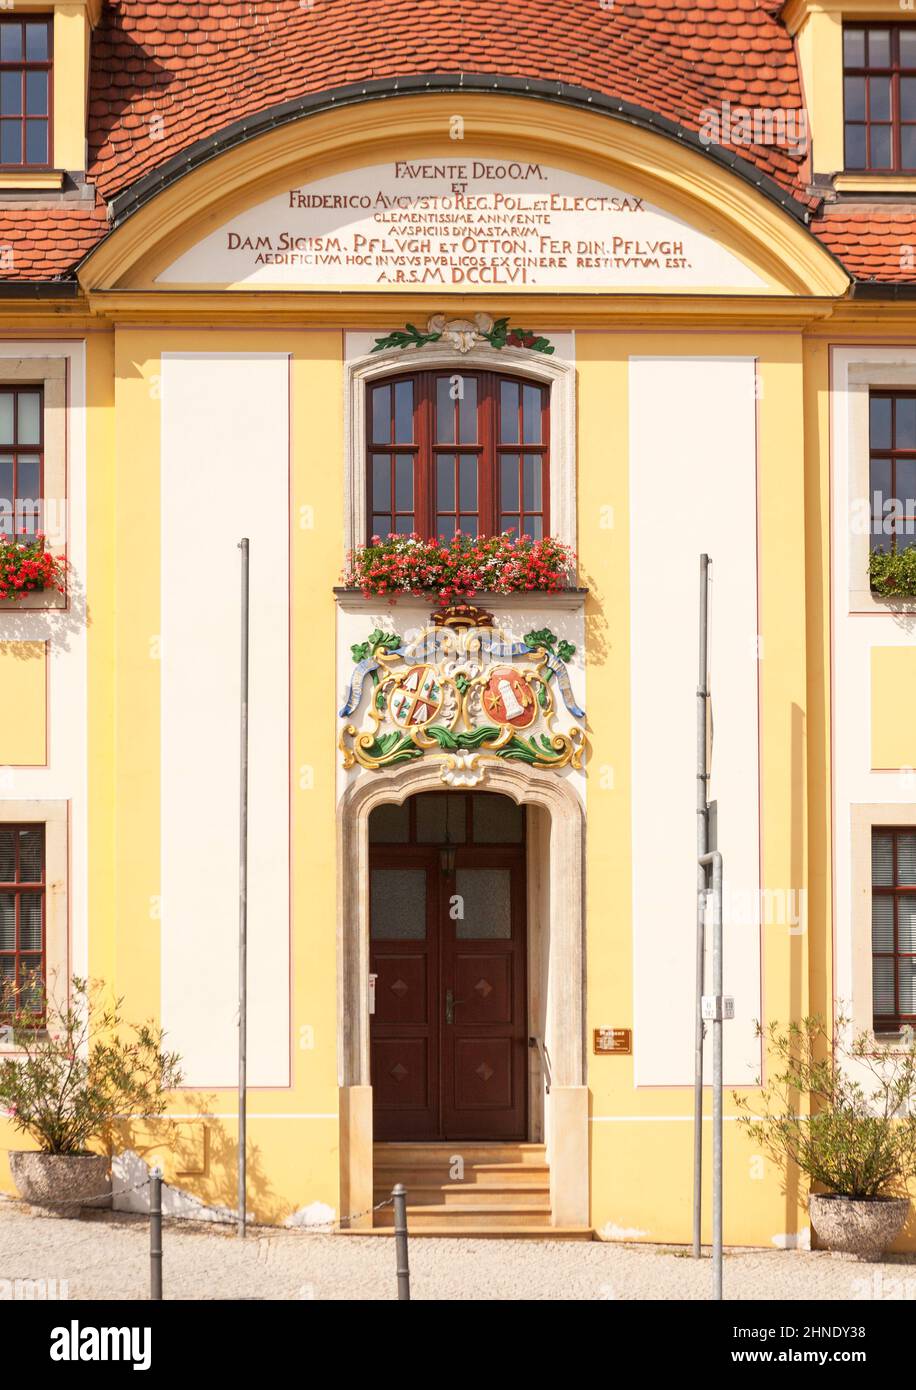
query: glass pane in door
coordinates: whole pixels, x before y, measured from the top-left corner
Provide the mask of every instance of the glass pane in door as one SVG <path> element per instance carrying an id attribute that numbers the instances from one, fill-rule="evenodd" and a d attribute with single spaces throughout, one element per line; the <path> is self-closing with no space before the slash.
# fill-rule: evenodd
<path id="1" fill-rule="evenodd" d="M 370 935 L 373 940 L 423 940 L 426 936 L 426 886 L 427 874 L 425 869 L 397 868 L 375 868 L 370 873 Z"/>
<path id="2" fill-rule="evenodd" d="M 461 914 L 456 920 L 456 938 L 460 940 L 507 940 L 511 938 L 511 871 L 504 868 L 463 868 L 456 871 L 456 893 L 459 899 Z"/>

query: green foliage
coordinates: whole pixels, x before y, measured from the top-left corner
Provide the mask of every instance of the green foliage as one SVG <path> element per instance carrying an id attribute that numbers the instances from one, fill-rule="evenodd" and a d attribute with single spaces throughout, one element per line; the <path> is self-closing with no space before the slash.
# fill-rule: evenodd
<path id="1" fill-rule="evenodd" d="M 405 330 L 396 330 L 381 338 L 376 339 L 371 352 L 386 350 L 392 348 L 400 348 L 421 347 L 427 344 L 439 341 L 442 335 L 438 333 L 423 333 L 415 325 L 408 323 Z"/>
<path id="2" fill-rule="evenodd" d="M 375 657 L 379 651 L 390 651 L 397 650 L 401 644 L 401 637 L 395 633 L 387 633 L 379 629 L 374 629 L 369 635 L 368 639 L 361 643 L 351 645 L 351 653 L 355 664 L 369 657 Z"/>
<path id="3" fill-rule="evenodd" d="M 496 320 L 490 332 L 481 335 L 497 350 L 507 346 L 523 347 L 547 355 L 552 355 L 556 351 L 549 339 L 530 330 L 519 327 L 510 328 L 508 316 Z"/>
<path id="4" fill-rule="evenodd" d="M 351 645 L 351 653 L 355 664 L 370 657 L 376 657 L 380 652 L 387 652 L 396 650 L 400 647 L 401 639 L 397 633 L 387 633 L 379 629 L 374 629 L 370 634 L 367 640 L 361 643 Z M 374 685 L 379 685 L 379 674 L 376 668 L 369 672 Z M 377 707 L 381 708 L 383 703 L 382 692 L 380 691 L 375 700 Z"/>
<path id="5" fill-rule="evenodd" d="M 384 761 L 386 766 L 395 765 L 422 756 L 423 750 L 413 742 L 409 734 L 392 731 L 378 735 L 365 750 L 365 755 L 369 758 L 380 762 Z"/>
<path id="6" fill-rule="evenodd" d="M 441 748 L 451 751 L 475 749 L 487 742 L 491 742 L 498 738 L 501 731 L 497 726 L 480 726 L 468 732 L 456 733 L 441 725 L 432 725 L 427 727 L 425 732 L 434 739 Z"/>
<path id="7" fill-rule="evenodd" d="M 498 756 L 510 760 L 518 760 L 533 765 L 541 765 L 556 761 L 556 754 L 549 736 L 544 734 L 527 738 L 517 735 L 513 736 L 509 743 L 498 751 Z"/>
<path id="8" fill-rule="evenodd" d="M 554 354 L 555 349 L 548 338 L 521 327 L 510 328 L 508 316 L 494 320 L 492 329 L 479 335 L 498 351 L 507 346 L 521 347 L 548 355 Z M 425 333 L 409 322 L 403 330 L 395 330 L 376 340 L 372 352 L 394 349 L 420 348 L 428 344 L 440 341 L 443 335 L 439 333 Z"/>
<path id="9" fill-rule="evenodd" d="M 564 639 L 558 640 L 555 634 L 550 630 L 546 629 L 534 630 L 525 635 L 524 640 L 529 649 L 541 647 L 562 662 L 568 662 L 575 653 L 576 647 Z"/>
<path id="10" fill-rule="evenodd" d="M 871 587 L 874 592 L 882 596 L 916 598 L 916 545 L 906 549 L 886 552 L 878 550 L 870 553 L 869 574 Z"/>
<path id="11" fill-rule="evenodd" d="M 7 987 L 0 999 L 0 1008 L 11 1024 L 18 1056 L 0 1061 L 0 1106 L 18 1131 L 29 1134 L 43 1153 L 83 1155 L 94 1141 L 111 1153 L 114 1143 L 113 1122 L 134 1116 L 155 1116 L 165 1111 L 168 1092 L 181 1084 L 180 1057 L 163 1049 L 164 1031 L 152 1022 L 129 1026 L 121 1015 L 121 998 L 108 1002 L 103 984 L 73 977 L 70 1001 L 61 1004 L 43 991 L 36 1010 L 36 982 Z"/>
<path id="12" fill-rule="evenodd" d="M 876 1051 L 875 1039 L 865 1032 L 853 1036 L 849 1018 L 838 1016 L 831 1032 L 816 1015 L 783 1028 L 774 1023 L 757 1030 L 765 1042 L 773 1075 L 760 1094 L 760 1114 L 753 1111 L 747 1095 L 734 1093 L 740 1123 L 757 1146 L 780 1167 L 790 1162 L 831 1193 L 859 1200 L 904 1190 L 908 1180 L 916 1176 L 916 1116 L 912 1112 L 916 1098 L 916 1046 L 911 1035 L 891 1052 Z M 806 1102 L 809 1097 L 810 1113 L 801 1113 Z"/>

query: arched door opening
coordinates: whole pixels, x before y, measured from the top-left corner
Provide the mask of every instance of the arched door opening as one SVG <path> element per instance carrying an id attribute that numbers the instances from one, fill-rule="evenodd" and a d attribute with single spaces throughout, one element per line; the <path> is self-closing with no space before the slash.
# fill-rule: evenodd
<path id="1" fill-rule="evenodd" d="M 373 1090 L 373 1127 L 376 1140 L 524 1140 L 528 1133 L 528 1052 L 526 830 L 525 808 L 499 793 L 448 791 L 423 793 L 376 807 L 369 816 L 369 894 L 370 974 L 374 1004 L 370 1020 L 370 1071 Z"/>
<path id="2" fill-rule="evenodd" d="M 371 938 L 372 870 L 411 846 L 435 855 L 439 875 L 454 853 L 454 869 L 479 867 L 509 868 L 510 920 L 514 920 L 511 857 L 523 858 L 526 1003 L 521 1031 L 513 1015 L 515 1047 L 521 1036 L 526 1058 L 523 1142 L 545 1145 L 549 1165 L 550 1221 L 556 1226 L 587 1226 L 589 1207 L 588 1095 L 585 1076 L 584 823 L 581 800 L 568 780 L 553 773 L 500 761 L 487 766 L 486 791 L 443 787 L 439 760 L 425 758 L 405 766 L 360 774 L 342 795 L 338 812 L 339 906 L 338 910 L 341 1211 L 363 1213 L 352 1225 L 371 1226 L 375 1187 L 375 1148 L 382 1111 L 373 1098 L 382 1062 L 371 1057 L 381 992 L 370 963 L 377 948 L 388 950 L 392 942 Z M 490 952 L 489 963 L 505 946 L 506 936 L 466 938 L 471 952 Z M 435 1147 L 435 1139 L 381 1140 L 377 1153 L 392 1149 Z M 434 1003 L 443 1020 L 448 984 L 440 982 Z M 398 922 L 396 901 L 391 894 L 381 911 Z M 467 1145 L 517 1144 L 518 1140 L 475 1140 L 468 1136 Z M 500 839 L 486 840 L 486 823 L 498 821 Z M 401 964 L 416 950 L 408 935 L 401 951 Z M 390 981 L 398 990 L 411 983 L 401 972 Z M 483 969 L 469 983 L 494 983 Z M 521 845 L 509 830 L 522 822 Z M 492 855 L 495 863 L 482 864 L 484 852 Z M 493 1067 L 482 1056 L 474 1067 Z M 455 931 L 454 947 L 465 947 Z M 421 846 L 421 833 L 432 837 Z M 457 839 L 463 823 L 465 840 Z"/>

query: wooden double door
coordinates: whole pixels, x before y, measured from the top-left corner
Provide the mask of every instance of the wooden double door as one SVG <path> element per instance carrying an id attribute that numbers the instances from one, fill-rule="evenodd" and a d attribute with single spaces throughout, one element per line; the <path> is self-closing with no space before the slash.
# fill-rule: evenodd
<path id="1" fill-rule="evenodd" d="M 382 840 L 370 822 L 370 971 L 375 978 L 371 1033 L 371 1056 L 376 1140 L 525 1139 L 527 1118 L 526 881 L 523 809 L 495 793 L 422 793 L 400 808 L 387 808 Z"/>

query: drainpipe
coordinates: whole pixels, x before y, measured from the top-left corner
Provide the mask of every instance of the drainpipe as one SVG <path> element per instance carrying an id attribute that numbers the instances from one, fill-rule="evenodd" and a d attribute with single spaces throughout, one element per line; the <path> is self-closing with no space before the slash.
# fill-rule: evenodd
<path id="1" fill-rule="evenodd" d="M 723 1213 L 723 1020 L 733 1016 L 733 1001 L 723 997 L 723 860 L 718 850 L 701 856 L 700 863 L 704 871 L 712 866 L 712 918 L 713 948 L 712 955 L 713 997 L 704 996 L 702 1003 L 702 1018 L 712 1020 L 713 1029 L 713 1299 L 722 1300 Z"/>
<path id="2" fill-rule="evenodd" d="M 702 1001 L 705 979 L 705 899 L 707 876 L 703 861 L 708 849 L 707 688 L 708 644 L 708 582 L 709 556 L 702 553 L 700 561 L 698 681 L 696 695 L 696 797 L 697 850 L 696 983 L 694 1118 L 693 1255 L 695 1259 L 701 1258 L 703 1110 L 703 1057 L 705 1026 L 702 1014 Z"/>

